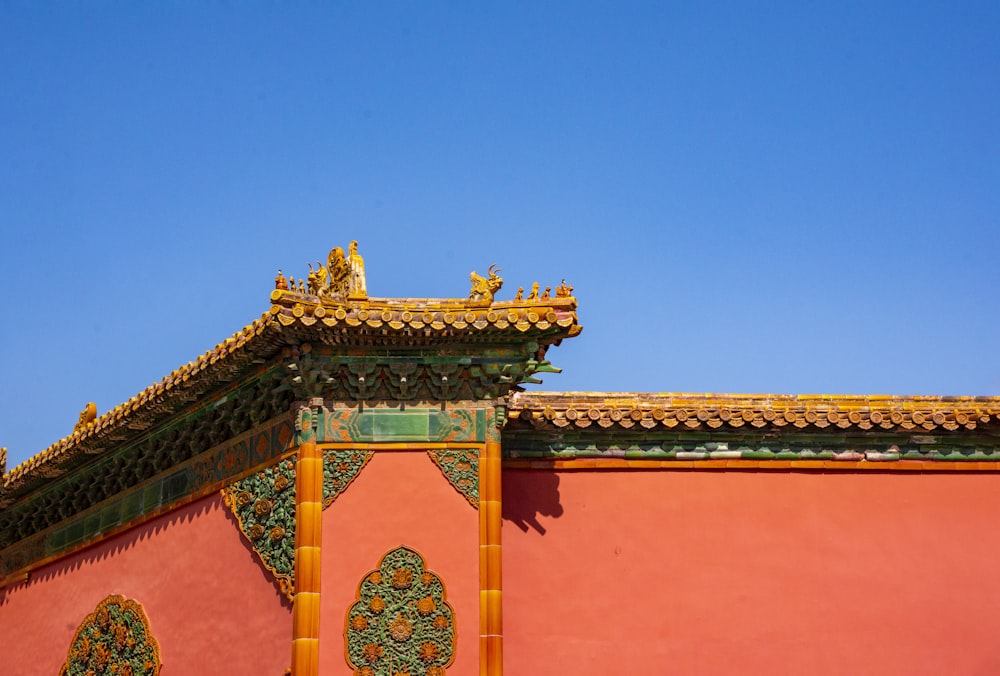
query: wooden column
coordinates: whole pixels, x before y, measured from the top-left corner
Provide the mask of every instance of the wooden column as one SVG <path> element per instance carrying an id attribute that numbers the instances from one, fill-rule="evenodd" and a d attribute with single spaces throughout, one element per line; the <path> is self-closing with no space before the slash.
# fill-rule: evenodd
<path id="1" fill-rule="evenodd" d="M 501 473 L 501 446 L 499 441 L 488 441 L 484 446 L 479 464 L 480 480 L 479 498 L 480 540 L 480 676 L 500 676 L 502 672 L 502 603 L 501 580 L 501 530 L 502 522 Z"/>
<path id="2" fill-rule="evenodd" d="M 319 676 L 320 568 L 322 522 L 323 460 L 322 453 L 313 442 L 306 442 L 299 445 L 296 472 L 295 590 L 292 612 L 293 630 L 291 676 Z"/>

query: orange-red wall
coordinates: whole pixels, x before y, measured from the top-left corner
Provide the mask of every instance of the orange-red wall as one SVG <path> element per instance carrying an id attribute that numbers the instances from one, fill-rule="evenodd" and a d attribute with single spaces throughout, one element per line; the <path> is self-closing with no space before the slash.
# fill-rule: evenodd
<path id="1" fill-rule="evenodd" d="M 142 603 L 161 650 L 164 676 L 188 676 L 238 674 L 281 674 L 291 664 L 291 612 L 268 574 L 262 569 L 215 494 L 33 572 L 28 583 L 13 585 L 0 592 L 0 672 L 5 676 L 51 676 L 58 673 L 79 623 L 109 594 L 120 594 Z"/>
<path id="2" fill-rule="evenodd" d="M 354 603 L 356 590 L 365 575 L 376 568 L 383 554 L 400 545 L 407 545 L 423 555 L 429 569 L 438 574 L 446 587 L 448 600 L 454 609 L 458 638 L 455 663 L 447 672 L 456 676 L 478 673 L 479 627 L 479 512 L 452 487 L 424 451 L 392 452 L 378 451 L 350 486 L 323 514 L 321 619 L 320 624 L 320 675 L 353 674 L 344 657 L 344 627 L 346 610 Z"/>
<path id="3" fill-rule="evenodd" d="M 556 471 L 507 469 L 504 473 L 503 565 L 505 674 L 643 674 L 1000 674 L 1000 644 L 995 637 L 995 619 L 1000 611 L 1000 578 L 993 570 L 1000 557 L 1000 534 L 995 524 L 1000 508 L 1000 477 L 987 474 L 876 474 L 674 471 Z"/>
<path id="4" fill-rule="evenodd" d="M 709 472 L 705 471 L 553 471 L 508 469 L 504 471 L 504 659 L 506 674 L 698 673 L 883 674 L 1000 673 L 1000 645 L 994 640 L 993 619 L 1000 605 L 1000 579 L 991 572 L 1000 551 L 994 520 L 1000 506 L 1000 478 L 987 474 Z M 161 647 L 165 674 L 281 674 L 290 662 L 290 610 L 214 495 L 33 572 L 30 580 L 0 591 L 0 673 L 11 676 L 58 673 L 78 624 L 105 597 L 116 592 L 142 603 Z M 444 581 L 457 618 L 459 643 L 453 675 L 478 671 L 478 514 L 422 452 L 380 452 L 324 515 L 321 668 L 323 674 L 350 674 L 343 656 L 343 621 L 359 581 L 389 549 L 404 543 L 420 552 Z"/>

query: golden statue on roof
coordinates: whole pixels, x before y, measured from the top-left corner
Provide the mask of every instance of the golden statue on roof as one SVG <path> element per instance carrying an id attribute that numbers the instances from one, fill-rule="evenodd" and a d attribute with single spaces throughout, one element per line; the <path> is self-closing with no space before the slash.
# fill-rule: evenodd
<path id="1" fill-rule="evenodd" d="M 362 299 L 367 298 L 364 260 L 357 250 L 358 244 L 356 240 L 352 240 L 349 245 L 347 261 L 348 269 L 348 297 L 351 299 Z"/>
<path id="2" fill-rule="evenodd" d="M 571 297 L 573 292 L 573 286 L 567 284 L 565 279 L 563 279 L 560 285 L 556 287 L 556 298 L 564 298 Z"/>
<path id="3" fill-rule="evenodd" d="M 470 275 L 470 280 L 472 283 L 472 288 L 470 294 L 470 301 L 487 305 L 492 304 L 495 293 L 502 287 L 503 279 L 496 274 L 501 270 L 496 267 L 496 264 L 491 264 L 488 269 L 489 278 L 478 275 L 474 270 Z"/>
<path id="4" fill-rule="evenodd" d="M 316 262 L 316 269 L 310 262 L 308 276 L 306 282 L 306 291 L 311 295 L 344 301 L 349 300 L 363 300 L 367 298 L 365 273 L 363 257 L 357 251 L 358 244 L 356 240 L 351 240 L 347 255 L 340 246 L 333 247 L 328 256 L 326 265 L 319 261 Z M 275 287 L 281 289 L 280 283 Z"/>
<path id="5" fill-rule="evenodd" d="M 89 402 L 79 416 L 78 422 L 74 427 L 74 432 L 84 430 L 96 421 L 97 415 L 96 402 Z"/>

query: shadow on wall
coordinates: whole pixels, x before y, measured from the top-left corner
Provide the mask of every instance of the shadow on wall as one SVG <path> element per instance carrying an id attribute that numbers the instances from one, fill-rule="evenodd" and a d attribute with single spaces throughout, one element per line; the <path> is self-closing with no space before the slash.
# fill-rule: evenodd
<path id="1" fill-rule="evenodd" d="M 546 534 L 546 529 L 539 520 L 540 517 L 559 518 L 563 513 L 559 492 L 559 476 L 556 472 L 537 470 L 533 471 L 504 472 L 502 514 L 504 519 L 509 521 L 526 533 L 530 528 L 542 535 Z"/>
<path id="2" fill-rule="evenodd" d="M 223 506 L 221 495 L 217 492 L 150 520 L 75 553 L 71 553 L 53 562 L 31 571 L 26 580 L 17 582 L 0 589 L 0 608 L 4 605 L 8 595 L 12 597 L 20 591 L 77 571 L 86 565 L 108 559 L 130 550 L 168 529 L 184 523 L 188 523 L 213 511 L 221 510 L 228 515 L 230 511 Z M 251 546 L 241 535 L 239 539 L 247 557 L 253 560 L 255 567 L 270 586 L 276 587 L 273 577 L 260 563 Z M 276 589 L 275 594 L 289 610 L 291 603 Z M 234 521 L 233 526 L 235 532 L 240 533 Z"/>

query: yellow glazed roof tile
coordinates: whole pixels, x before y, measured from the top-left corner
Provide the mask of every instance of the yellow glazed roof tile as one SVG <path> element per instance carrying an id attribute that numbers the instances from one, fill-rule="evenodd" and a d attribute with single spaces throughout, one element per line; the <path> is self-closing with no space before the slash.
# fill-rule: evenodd
<path id="1" fill-rule="evenodd" d="M 577 323 L 576 300 L 565 282 L 556 288 L 556 296 L 551 296 L 548 288 L 540 295 L 536 283 L 526 299 L 520 289 L 515 300 L 494 302 L 493 294 L 503 282 L 491 265 L 488 278 L 473 274 L 470 298 L 381 298 L 367 296 L 362 261 L 353 242 L 348 255 L 336 246 L 328 258 L 328 266 L 310 272 L 309 280 L 286 280 L 279 270 L 269 311 L 219 344 L 102 415 L 89 417 L 68 435 L 3 475 L 0 491 L 7 491 L 34 478 L 53 478 L 65 473 L 59 466 L 76 452 L 82 443 L 113 430 L 139 424 L 142 416 L 155 416 L 162 401 L 209 379 L 244 352 L 272 355 L 282 347 L 315 338 L 337 343 L 343 336 L 390 339 L 395 335 L 418 336 L 426 340 L 463 340 L 480 336 L 494 340 L 531 331 L 545 344 L 578 334 L 583 328 Z M 351 267 L 360 265 L 360 274 Z"/>
<path id="2" fill-rule="evenodd" d="M 603 427 L 614 426 L 672 429 L 679 426 L 686 429 L 753 426 L 781 428 L 785 426 L 866 430 L 949 431 L 961 429 L 972 430 L 986 426 L 1000 430 L 1000 397 L 957 397 L 865 395 L 807 395 L 675 393 L 541 392 L 513 394 L 510 401 L 510 418 L 540 426 L 584 428 L 596 423 Z"/>
<path id="3" fill-rule="evenodd" d="M 151 385 L 125 402 L 116 406 L 87 424 L 80 425 L 70 434 L 6 473 L 3 478 L 4 488 L 17 483 L 31 472 L 47 465 L 53 465 L 62 458 L 74 447 L 83 441 L 109 429 L 124 424 L 158 399 L 187 384 L 206 368 L 241 348 L 252 338 L 261 334 L 267 326 L 268 315 L 265 314 L 218 345 L 190 362 L 173 371 L 158 382 Z"/>

